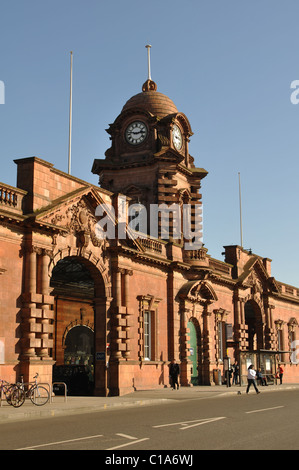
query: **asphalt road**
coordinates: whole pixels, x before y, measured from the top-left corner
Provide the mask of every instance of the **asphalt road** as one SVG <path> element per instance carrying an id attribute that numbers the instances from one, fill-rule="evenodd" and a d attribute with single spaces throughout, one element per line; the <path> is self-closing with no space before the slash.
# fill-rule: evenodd
<path id="1" fill-rule="evenodd" d="M 156 455 L 156 450 L 173 451 L 188 458 L 194 451 L 202 450 L 299 450 L 299 395 L 297 390 L 270 393 L 262 393 L 258 395 L 254 393 L 201 399 L 190 399 L 163 404 L 132 408 L 117 409 L 85 414 L 0 424 L 0 450 L 104 450 L 115 459 L 119 452 L 126 451 L 126 456 L 137 455 L 135 451 L 148 450 L 150 455 Z M 185 460 L 185 464 L 192 467 L 194 462 Z M 159 461 L 151 461 L 155 465 L 164 463 Z M 137 467 L 133 460 L 130 466 Z"/>

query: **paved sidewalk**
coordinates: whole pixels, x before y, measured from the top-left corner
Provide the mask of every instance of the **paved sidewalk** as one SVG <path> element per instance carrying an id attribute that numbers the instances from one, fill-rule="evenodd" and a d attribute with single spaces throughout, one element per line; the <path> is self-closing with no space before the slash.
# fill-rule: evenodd
<path id="1" fill-rule="evenodd" d="M 0 408 L 0 423 L 41 418 L 54 417 L 92 412 L 112 410 L 117 408 L 146 406 L 156 404 L 170 403 L 178 400 L 203 399 L 226 395 L 231 396 L 237 396 L 246 392 L 246 386 L 236 386 L 228 387 L 224 386 L 204 386 L 182 387 L 178 390 L 174 390 L 167 388 L 153 390 L 137 391 L 130 394 L 119 397 L 67 397 L 67 401 L 63 396 L 57 396 L 53 397 L 52 402 L 42 406 L 34 406 L 29 399 L 19 408 L 14 408 L 6 403 L 6 401 L 2 401 Z M 278 392 L 284 390 L 299 389 L 299 384 L 284 384 L 280 385 L 272 385 L 265 387 L 259 386 L 261 393 L 268 392 Z M 248 394 L 255 394 L 253 387 Z"/>

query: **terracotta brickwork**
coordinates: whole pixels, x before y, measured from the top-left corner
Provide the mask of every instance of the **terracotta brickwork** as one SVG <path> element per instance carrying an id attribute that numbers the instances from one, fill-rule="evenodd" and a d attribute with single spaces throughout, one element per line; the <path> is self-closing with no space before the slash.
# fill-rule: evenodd
<path id="1" fill-rule="evenodd" d="M 283 364 L 285 382 L 299 382 L 298 361 L 294 361 L 294 346 L 299 338 L 299 288 L 287 285 L 271 276 L 271 259 L 247 251 L 237 245 L 225 247 L 225 261 L 213 259 L 205 246 L 187 249 L 185 232 L 174 238 L 175 216 L 169 219 L 170 238 L 162 237 L 160 216 L 157 237 L 151 237 L 150 227 L 136 238 L 132 236 L 128 216 L 121 227 L 118 223 L 118 195 L 125 195 L 127 207 L 136 202 L 149 210 L 152 204 L 177 204 L 181 209 L 185 203 L 191 206 L 191 229 L 195 227 L 196 208 L 202 205 L 201 181 L 207 174 L 206 170 L 194 167 L 194 159 L 189 153 L 189 144 L 192 134 L 190 123 L 169 98 L 158 92 L 155 82 L 144 83 L 143 91 L 127 101 L 120 114 L 108 130 L 112 143 L 103 159 L 94 160 L 92 171 L 100 176 L 98 187 L 58 170 L 50 163 L 36 157 L 17 159 L 17 188 L 0 183 L 0 377 L 13 382 L 22 372 L 27 382 L 38 371 L 43 382 L 51 382 L 54 364 L 68 367 L 88 365 L 93 374 L 93 393 L 97 395 L 121 395 L 137 389 L 169 387 L 169 363 L 174 358 L 179 362 L 181 370 L 180 381 L 185 386 L 200 384 L 212 385 L 225 376 L 227 357 L 232 362 L 239 360 L 245 381 L 247 365 L 251 362 L 264 370 L 270 380 L 275 379 L 277 364 Z M 99 225 L 102 216 L 113 223 L 115 237 L 99 238 Z M 103 204 L 110 205 L 100 216 L 97 211 Z M 126 138 L 128 128 L 131 132 L 131 141 Z M 126 237 L 120 237 L 122 227 Z"/>

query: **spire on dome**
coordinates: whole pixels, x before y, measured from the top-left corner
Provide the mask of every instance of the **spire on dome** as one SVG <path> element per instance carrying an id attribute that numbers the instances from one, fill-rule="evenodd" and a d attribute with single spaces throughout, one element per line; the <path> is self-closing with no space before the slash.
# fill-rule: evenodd
<path id="1" fill-rule="evenodd" d="M 143 84 L 142 89 L 143 92 L 154 91 L 158 90 L 157 89 L 157 86 L 155 82 L 151 79 L 151 72 L 150 53 L 150 49 L 152 46 L 148 44 L 148 45 L 144 46 L 147 48 L 148 62 L 148 77 L 147 81 Z"/>
<path id="2" fill-rule="evenodd" d="M 151 80 L 151 73 L 150 58 L 150 51 L 151 45 L 147 44 L 149 45 L 144 46 L 147 48 L 148 60 L 148 80 Z"/>

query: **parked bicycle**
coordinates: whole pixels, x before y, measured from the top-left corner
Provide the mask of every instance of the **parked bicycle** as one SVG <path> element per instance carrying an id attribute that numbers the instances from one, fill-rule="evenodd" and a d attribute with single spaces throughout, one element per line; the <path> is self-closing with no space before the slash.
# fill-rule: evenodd
<path id="1" fill-rule="evenodd" d="M 19 407 L 24 403 L 25 399 L 25 392 L 17 385 L 19 384 L 12 384 L 6 381 L 2 380 L 0 380 L 0 396 L 2 400 L 3 393 L 5 397 L 8 404 L 13 406 L 14 407 Z"/>
<path id="2" fill-rule="evenodd" d="M 48 402 L 50 398 L 50 394 L 48 389 L 37 382 L 37 377 L 38 379 L 39 375 L 37 372 L 36 374 L 33 378 L 35 379 L 35 382 L 27 384 L 25 384 L 23 380 L 23 376 L 21 376 L 21 382 L 19 383 L 18 384 L 24 394 L 24 400 L 25 402 L 25 398 L 29 397 L 31 401 L 34 405 L 40 406 L 44 405 Z M 26 391 L 26 386 L 28 386 L 29 384 L 29 387 Z"/>

